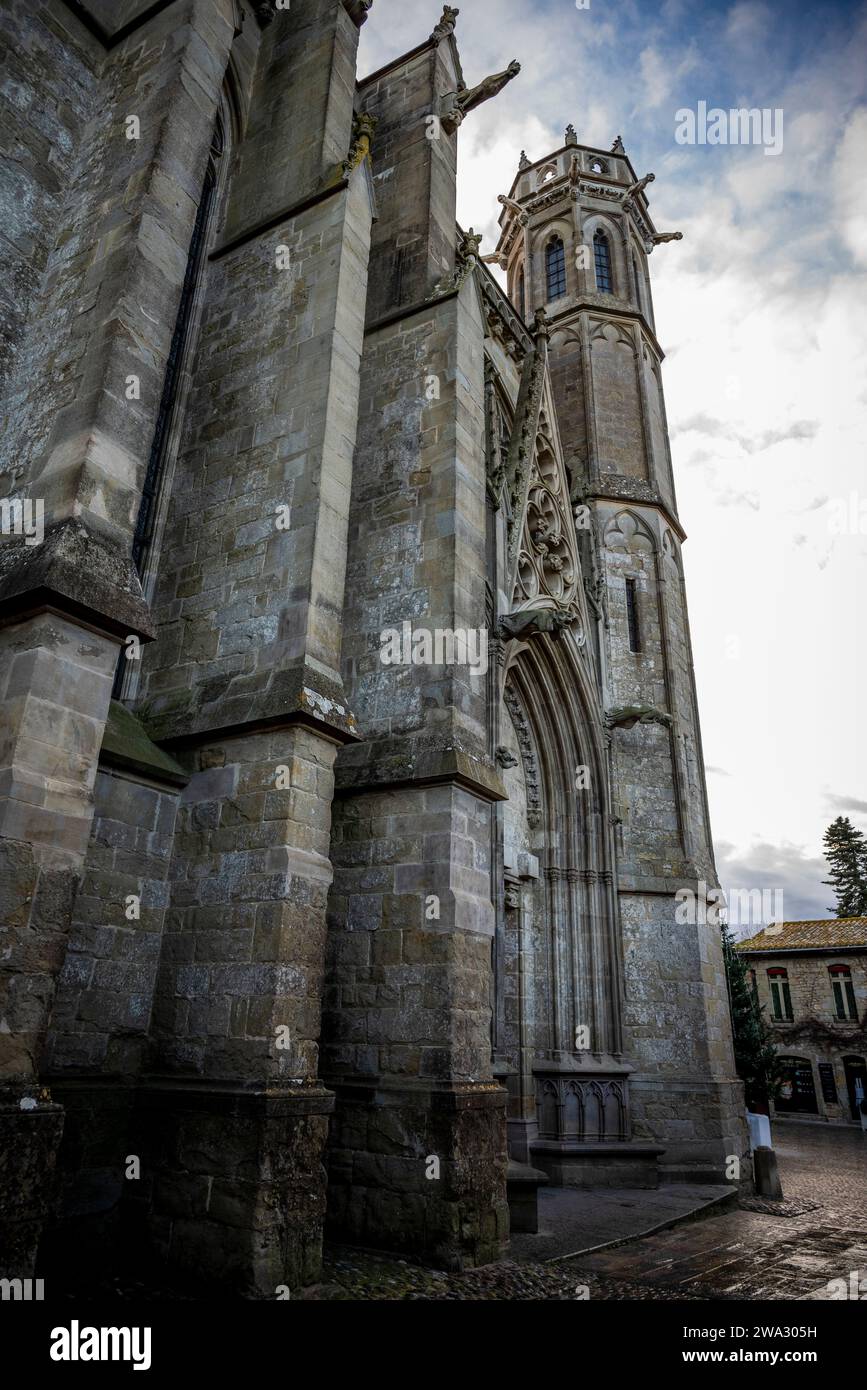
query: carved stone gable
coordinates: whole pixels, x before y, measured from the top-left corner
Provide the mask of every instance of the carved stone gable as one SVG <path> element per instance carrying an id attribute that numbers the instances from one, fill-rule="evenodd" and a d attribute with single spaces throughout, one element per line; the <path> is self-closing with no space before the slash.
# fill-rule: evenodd
<path id="1" fill-rule="evenodd" d="M 535 447 L 533 452 L 527 501 L 523 517 L 513 604 L 517 610 L 529 604 L 575 610 L 579 606 L 580 567 L 566 475 L 556 440 L 551 429 L 547 403 L 540 411 Z"/>

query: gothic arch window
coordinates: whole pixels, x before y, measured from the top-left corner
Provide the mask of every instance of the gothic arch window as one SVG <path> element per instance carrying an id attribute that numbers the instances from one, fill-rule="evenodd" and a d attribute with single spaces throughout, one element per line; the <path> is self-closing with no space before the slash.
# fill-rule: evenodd
<path id="1" fill-rule="evenodd" d="M 609 171 L 606 161 L 596 157 L 591 160 L 590 167 L 591 172 L 607 175 Z"/>
<path id="2" fill-rule="evenodd" d="M 547 299 L 551 300 L 563 296 L 566 292 L 565 252 L 563 240 L 560 236 L 556 236 L 547 243 L 545 256 Z"/>
<path id="3" fill-rule="evenodd" d="M 613 293 L 613 284 L 611 255 L 609 239 L 601 228 L 597 228 L 593 239 L 595 273 L 597 290 L 601 293 Z"/>
<path id="4" fill-rule="evenodd" d="M 843 1021 L 858 1021 L 858 1012 L 850 968 L 843 965 L 832 965 L 829 970 L 834 1001 L 834 1011 L 837 1019 Z"/>

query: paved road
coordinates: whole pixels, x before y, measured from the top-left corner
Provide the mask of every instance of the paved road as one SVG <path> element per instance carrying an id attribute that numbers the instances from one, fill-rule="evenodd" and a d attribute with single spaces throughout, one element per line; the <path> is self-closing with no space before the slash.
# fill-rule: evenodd
<path id="1" fill-rule="evenodd" d="M 867 1136 L 856 1130 L 798 1123 L 776 1124 L 774 1134 L 785 1198 L 822 1202 L 820 1209 L 791 1219 L 738 1210 L 568 1262 L 575 1268 L 613 1284 L 609 1296 L 616 1297 L 616 1281 L 627 1280 L 647 1288 L 648 1297 L 678 1294 L 709 1299 L 779 1299 L 808 1297 L 834 1278 L 847 1280 L 851 1271 L 867 1271 Z"/>
<path id="2" fill-rule="evenodd" d="M 549 1258 L 558 1252 L 547 1239 L 540 1242 L 541 1262 L 532 1262 L 531 1237 L 518 1238 L 511 1260 L 458 1275 L 429 1270 L 387 1256 L 345 1248 L 330 1249 L 321 1284 L 304 1292 L 307 1299 L 569 1301 L 581 1298 L 609 1301 L 634 1300 L 661 1301 L 734 1299 L 767 1300 L 811 1297 L 832 1279 L 847 1279 L 852 1270 L 863 1270 L 867 1289 L 867 1137 L 855 1130 L 798 1124 L 776 1125 L 774 1133 L 786 1199 L 821 1201 L 822 1208 L 792 1219 L 736 1210 L 673 1228 L 612 1249 L 571 1259 Z M 629 1211 L 612 1215 L 611 1205 L 652 1194 L 594 1194 L 607 1205 L 604 1225 L 630 1221 Z M 584 1232 L 600 1234 L 590 1222 Z M 665 1190 L 658 1201 L 669 1204 Z"/>

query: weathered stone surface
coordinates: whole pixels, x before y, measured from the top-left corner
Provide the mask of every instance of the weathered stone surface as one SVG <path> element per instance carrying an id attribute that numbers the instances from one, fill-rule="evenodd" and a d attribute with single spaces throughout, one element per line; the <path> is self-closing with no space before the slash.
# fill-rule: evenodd
<path id="1" fill-rule="evenodd" d="M 96 1262 L 143 1254 L 186 1282 L 263 1298 L 317 1277 L 326 1201 L 334 1230 L 457 1269 L 498 1258 L 507 1236 L 506 1158 L 544 1161 L 557 1182 L 611 1181 L 615 1167 L 655 1183 L 659 1150 L 669 1177 L 718 1176 L 725 1157 L 745 1152 L 719 944 L 711 927 L 675 924 L 675 890 L 714 879 L 672 477 L 645 260 L 650 215 L 621 146 L 597 185 L 592 151 L 576 143 L 520 171 L 503 205 L 501 250 L 514 305 L 479 263 L 479 237 L 455 226 L 456 129 L 479 99 L 501 92 L 514 69 L 465 85 L 449 15 L 419 47 L 357 85 L 356 49 L 365 0 L 306 0 L 282 10 L 245 0 L 179 0 L 162 8 L 41 0 L 3 12 L 11 157 L 4 195 L 5 394 L 0 496 L 45 504 L 45 539 L 0 535 L 0 888 L 0 1073 L 12 1086 L 54 1077 L 67 1117 L 60 1202 L 44 1254 L 63 1265 L 78 1244 Z M 573 250 L 597 228 L 610 231 L 612 292 L 578 269 Z M 565 240 L 566 292 L 547 306 L 546 246 L 553 233 Z M 26 1266 L 49 1198 L 36 1182 L 16 1244 Z M 48 1141 L 26 1171 L 52 1168 Z M 386 642 L 422 640 L 396 660 Z"/>

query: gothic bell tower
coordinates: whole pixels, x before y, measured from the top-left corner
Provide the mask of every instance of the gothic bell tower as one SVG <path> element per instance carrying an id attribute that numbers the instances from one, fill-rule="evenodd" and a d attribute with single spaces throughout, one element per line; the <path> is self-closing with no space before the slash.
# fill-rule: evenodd
<path id="1" fill-rule="evenodd" d="M 630 1081 L 634 1135 L 666 1145 L 660 1168 L 672 1178 L 720 1175 L 727 1157 L 744 1153 L 742 1088 L 735 1077 L 719 927 L 706 921 L 702 898 L 716 884 L 681 555 L 685 534 L 678 517 L 648 266 L 654 247 L 682 236 L 654 229 L 646 192 L 655 175 L 637 176 L 619 136 L 609 151 L 583 145 L 570 125 L 561 148 L 532 163 L 523 152 L 509 195 L 501 195 L 500 240 L 492 257 L 506 273 L 509 296 L 528 323 L 540 308 L 547 314 L 551 379 L 587 589 L 596 614 L 596 652 L 609 753 L 623 955 L 624 1047 L 635 1070 Z M 685 888 L 697 897 L 694 913 L 682 908 L 674 895 Z"/>

